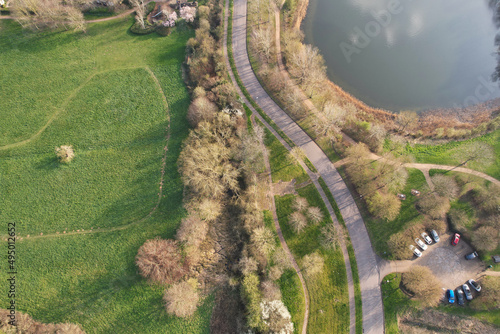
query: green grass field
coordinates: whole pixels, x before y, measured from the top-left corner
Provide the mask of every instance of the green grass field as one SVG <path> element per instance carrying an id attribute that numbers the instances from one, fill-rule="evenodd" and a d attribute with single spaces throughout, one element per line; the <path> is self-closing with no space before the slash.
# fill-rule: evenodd
<path id="1" fill-rule="evenodd" d="M 389 253 L 387 242 L 391 235 L 399 232 L 405 229 L 408 224 L 424 217 L 415 209 L 415 203 L 418 198 L 410 194 L 411 189 L 421 190 L 427 187 L 425 178 L 422 172 L 416 169 L 409 168 L 408 170 L 409 176 L 405 188 L 401 193 L 406 194 L 407 198 L 406 200 L 402 202 L 400 213 L 394 221 L 387 221 L 369 216 L 367 212 L 362 210 L 363 214 L 372 243 L 377 253 L 382 257 L 387 258 Z"/>
<path id="2" fill-rule="evenodd" d="M 473 168 L 486 173 L 491 176 L 497 179 L 500 179 L 500 129 L 491 133 L 475 138 L 463 141 L 454 141 L 441 145 L 422 145 L 418 144 L 413 146 L 407 145 L 405 149 L 405 154 L 410 154 L 414 156 L 417 162 L 450 165 L 457 165 L 461 162 L 454 157 L 455 152 L 460 150 L 461 146 L 471 142 L 480 141 L 485 142 L 492 146 L 495 152 L 496 157 L 496 161 L 488 167 L 478 166 L 471 166 Z"/>
<path id="3" fill-rule="evenodd" d="M 190 100 L 181 75 L 185 44 L 192 32 L 175 32 L 168 37 L 131 35 L 128 31 L 133 22 L 132 17 L 89 25 L 87 34 L 65 32 L 34 34 L 23 31 L 10 20 L 0 20 L 0 59 L 2 63 L 1 87 L 4 98 L 0 99 L 0 183 L 0 219 L 5 222 L 16 221 L 17 235 L 24 238 L 17 241 L 17 308 L 42 322 L 72 322 L 81 324 L 87 333 L 163 333 L 167 332 L 208 333 L 213 297 L 207 297 L 195 315 L 185 320 L 167 316 L 162 304 L 163 287 L 148 285 L 137 273 L 134 258 L 140 245 L 154 236 L 172 237 L 185 212 L 182 206 L 183 186 L 177 171 L 176 163 L 182 141 L 189 131 L 185 116 Z M 74 145 L 76 157 L 70 165 L 62 166 L 55 160 L 54 147 L 65 144 Z M 166 161 L 162 196 L 157 210 L 149 217 L 150 212 L 157 205 L 164 154 Z M 92 229 L 102 231 L 86 234 L 62 235 L 63 230 Z M 6 280 L 6 260 L 1 266 L 0 279 Z M 166 154 L 166 129 L 170 124 L 170 137 Z M 8 302 L 6 296 L 1 296 L 0 307 L 6 307 Z M 45 233 L 43 237 L 32 238 L 41 232 Z"/>
<path id="4" fill-rule="evenodd" d="M 395 334 L 400 333 L 398 326 L 398 315 L 415 308 L 415 302 L 410 300 L 400 289 L 399 287 L 401 280 L 401 274 L 392 273 L 384 277 L 381 286 L 384 309 L 385 328 L 386 334 Z"/>
<path id="5" fill-rule="evenodd" d="M 312 333 L 336 333 L 347 332 L 349 327 L 349 303 L 348 299 L 346 271 L 341 250 L 326 250 L 321 247 L 319 242 L 320 226 L 331 222 L 326 208 L 313 183 L 298 190 L 299 195 L 308 199 L 309 205 L 320 207 L 327 218 L 321 224 L 308 226 L 301 234 L 297 235 L 292 231 L 288 222 L 288 216 L 293 212 L 292 205 L 295 195 L 275 196 L 278 217 L 283 234 L 291 251 L 297 259 L 318 250 L 325 260 L 325 266 L 322 273 L 312 278 L 306 276 L 306 282 L 310 297 L 310 311 L 308 331 Z"/>

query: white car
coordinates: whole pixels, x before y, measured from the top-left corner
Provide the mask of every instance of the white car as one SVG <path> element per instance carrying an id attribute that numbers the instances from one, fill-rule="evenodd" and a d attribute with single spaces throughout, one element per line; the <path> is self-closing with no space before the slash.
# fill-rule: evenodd
<path id="1" fill-rule="evenodd" d="M 409 247 L 412 252 L 413 252 L 415 256 L 420 257 L 422 256 L 422 254 L 414 245 L 410 245 Z"/>
<path id="2" fill-rule="evenodd" d="M 432 245 L 432 240 L 426 232 L 423 232 L 421 235 L 425 242 L 430 245 L 431 243 Z"/>
<path id="3" fill-rule="evenodd" d="M 415 241 L 420 248 L 424 251 L 427 249 L 427 245 L 418 238 L 416 238 Z"/>

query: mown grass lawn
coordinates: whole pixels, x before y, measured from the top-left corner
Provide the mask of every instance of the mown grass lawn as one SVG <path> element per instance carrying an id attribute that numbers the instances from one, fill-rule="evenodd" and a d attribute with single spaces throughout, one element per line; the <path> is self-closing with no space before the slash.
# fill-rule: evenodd
<path id="1" fill-rule="evenodd" d="M 380 256 L 387 258 L 390 253 L 387 244 L 390 236 L 403 230 L 407 227 L 409 222 L 413 222 L 424 217 L 419 213 L 415 207 L 415 203 L 419 198 L 411 195 L 411 189 L 421 190 L 428 187 L 423 174 L 419 169 L 407 168 L 409 175 L 405 189 L 401 192 L 406 195 L 406 200 L 402 201 L 401 206 L 400 213 L 396 219 L 392 221 L 388 221 L 371 217 L 367 212 L 364 212 L 364 219 L 370 235 L 370 238 L 375 249 Z"/>
<path id="2" fill-rule="evenodd" d="M 72 322 L 81 324 L 87 333 L 208 333 L 213 298 L 207 297 L 195 315 L 187 319 L 168 317 L 162 305 L 163 287 L 149 285 L 138 276 L 134 261 L 137 250 L 144 241 L 157 236 L 172 237 L 185 212 L 182 206 L 182 183 L 177 171 L 176 162 L 182 142 L 188 131 L 185 115 L 189 104 L 189 96 L 182 80 L 181 69 L 186 42 L 193 32 L 175 32 L 168 37 L 131 35 L 128 31 L 134 19 L 127 18 L 89 25 L 87 34 L 66 32 L 34 34 L 20 30 L 18 25 L 8 20 L 0 20 L 0 60 L 2 64 L 1 88 L 4 98 L 0 99 L 0 181 L 0 217 L 3 222 L 16 221 L 17 235 L 24 238 L 17 241 L 17 305 L 19 311 L 26 312 L 41 322 Z M 66 144 L 74 145 L 76 157 L 70 165 L 60 166 L 55 159 L 53 147 Z M 146 217 L 157 203 L 168 123 L 170 128 L 162 197 L 158 208 L 150 218 Z M 65 236 L 61 232 L 92 228 L 99 229 L 127 227 L 120 230 Z M 5 263 L 1 263 L 0 279 L 6 280 Z M 1 296 L 0 307 L 7 307 L 6 295 Z M 162 94 L 168 103 L 169 122 Z M 44 237 L 32 238 L 41 232 Z M 46 236 L 56 231 L 60 235 Z"/>
<path id="3" fill-rule="evenodd" d="M 454 155 L 455 153 L 459 152 L 462 146 L 468 143 L 479 141 L 485 142 L 492 146 L 495 152 L 496 161 L 489 166 L 476 166 L 473 164 L 472 168 L 483 172 L 497 179 L 500 179 L 500 129 L 479 137 L 463 141 L 454 141 L 441 145 L 424 145 L 418 144 L 413 146 L 407 145 L 404 153 L 413 155 L 418 163 L 428 163 L 448 165 L 457 165 L 460 163 Z"/>
<path id="4" fill-rule="evenodd" d="M 401 274 L 394 273 L 386 276 L 384 278 L 381 285 L 382 295 L 384 308 L 385 330 L 387 334 L 395 334 L 400 333 L 398 326 L 398 315 L 404 314 L 407 311 L 415 308 L 416 303 L 408 298 L 401 290 L 399 287 L 401 280 Z"/>
<path id="5" fill-rule="evenodd" d="M 349 327 L 349 306 L 346 271 L 341 250 L 328 250 L 321 247 L 319 240 L 321 226 L 331 222 L 327 209 L 313 184 L 297 190 L 299 195 L 306 198 L 311 206 L 316 206 L 321 208 L 326 218 L 321 224 L 308 226 L 302 233 L 298 235 L 292 231 L 288 222 L 288 217 L 293 211 L 292 205 L 295 195 L 275 196 L 278 216 L 283 234 L 289 247 L 297 260 L 308 254 L 318 251 L 325 260 L 325 266 L 322 273 L 312 277 L 305 275 L 306 282 L 310 297 L 310 310 L 308 332 L 315 333 L 336 333 L 347 332 Z"/>

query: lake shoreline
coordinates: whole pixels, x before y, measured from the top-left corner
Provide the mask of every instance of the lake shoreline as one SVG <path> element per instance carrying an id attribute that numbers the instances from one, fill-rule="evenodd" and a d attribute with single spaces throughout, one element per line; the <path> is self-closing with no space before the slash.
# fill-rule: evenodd
<path id="1" fill-rule="evenodd" d="M 416 110 L 412 110 L 418 114 L 421 119 L 432 117 L 448 118 L 453 117 L 455 123 L 454 127 L 461 128 L 470 128 L 485 121 L 485 114 L 491 114 L 500 107 L 500 99 L 493 99 L 488 100 L 474 105 L 459 109 L 457 108 L 436 108 Z M 327 80 L 328 84 L 345 102 L 354 104 L 359 110 L 372 114 L 379 119 L 381 115 L 386 119 L 394 119 L 399 112 L 382 108 L 372 107 L 359 98 L 356 97 L 337 84 L 327 76 Z M 299 30 L 304 33 L 302 24 L 308 12 L 309 4 L 309 0 L 303 0 L 298 3 L 297 8 L 293 16 L 292 27 Z"/>

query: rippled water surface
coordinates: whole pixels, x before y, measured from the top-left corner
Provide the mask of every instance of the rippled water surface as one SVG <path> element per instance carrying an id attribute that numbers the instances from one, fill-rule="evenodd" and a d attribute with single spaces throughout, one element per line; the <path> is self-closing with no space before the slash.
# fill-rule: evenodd
<path id="1" fill-rule="evenodd" d="M 408 109 L 419 110 L 434 108 L 465 106 L 495 98 L 500 96 L 500 88 L 490 80 L 497 64 L 495 41 L 497 29 L 493 19 L 493 10 L 487 0 L 310 0 L 308 13 L 303 23 L 307 43 L 317 46 L 325 59 L 330 79 L 355 96 L 370 105 L 395 111 Z"/>

